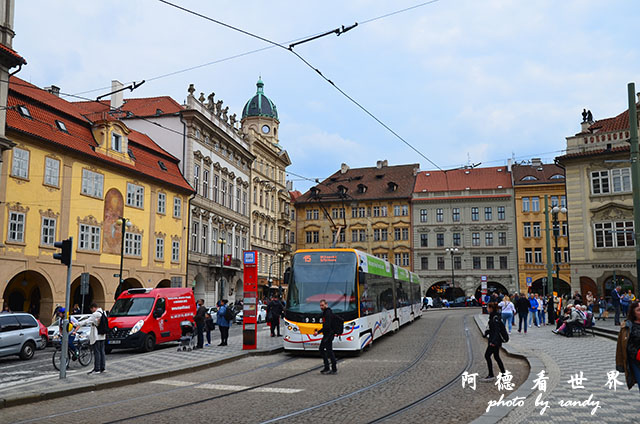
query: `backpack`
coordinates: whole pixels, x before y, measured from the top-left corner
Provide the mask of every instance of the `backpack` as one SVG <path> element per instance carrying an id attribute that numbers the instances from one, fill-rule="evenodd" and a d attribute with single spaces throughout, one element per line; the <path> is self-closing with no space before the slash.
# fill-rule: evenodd
<path id="1" fill-rule="evenodd" d="M 500 333 L 501 339 L 503 343 L 508 343 L 509 341 L 509 335 L 503 322 L 501 321 L 499 322 L 500 328 Z"/>
<path id="2" fill-rule="evenodd" d="M 227 306 L 225 307 L 226 309 L 224 314 L 224 318 L 231 323 L 235 318 L 236 314 L 234 312 L 231 307 Z"/>
<path id="3" fill-rule="evenodd" d="M 98 324 L 97 325 L 97 331 L 99 335 L 105 335 L 107 334 L 109 330 L 108 319 L 105 313 L 103 312 L 102 311 L 101 316 L 101 317 Z"/>
<path id="4" fill-rule="evenodd" d="M 336 336 L 339 336 L 343 333 L 344 329 L 344 319 L 339 316 L 334 314 L 333 317 L 332 328 Z"/>

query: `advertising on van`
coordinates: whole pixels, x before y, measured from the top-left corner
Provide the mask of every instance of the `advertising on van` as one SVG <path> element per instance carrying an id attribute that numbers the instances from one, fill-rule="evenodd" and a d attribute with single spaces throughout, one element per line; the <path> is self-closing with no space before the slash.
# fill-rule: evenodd
<path id="1" fill-rule="evenodd" d="M 196 304 L 192 290 L 187 288 L 137 288 L 125 291 L 118 297 L 109 314 L 109 332 L 107 336 L 107 351 L 116 348 L 136 348 L 147 352 L 153 350 L 157 344 L 179 340 L 181 336 L 180 321 L 190 321 L 193 325 L 193 318 L 196 312 Z"/>

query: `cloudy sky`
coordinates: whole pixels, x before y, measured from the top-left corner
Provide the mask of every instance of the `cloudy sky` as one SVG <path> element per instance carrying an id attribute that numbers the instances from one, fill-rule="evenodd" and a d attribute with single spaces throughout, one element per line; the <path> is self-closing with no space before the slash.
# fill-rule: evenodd
<path id="1" fill-rule="evenodd" d="M 503 165 L 512 154 L 518 161 L 538 156 L 550 161 L 565 147 L 565 137 L 578 131 L 583 106 L 592 110 L 595 119 L 613 116 L 627 108 L 627 82 L 640 82 L 640 57 L 637 34 L 640 11 L 636 0 L 527 1 L 515 0 L 440 0 L 383 19 L 365 21 L 425 2 L 421 0 L 300 2 L 173 0 L 184 7 L 280 43 L 360 22 L 360 26 L 338 37 L 332 35 L 295 48 L 310 63 L 442 169 L 473 162 L 489 166 Z M 273 48 L 227 60 L 222 60 L 270 45 L 153 0 L 17 0 L 14 48 L 29 61 L 18 76 L 42 87 L 55 84 L 64 92 L 93 97 L 109 91 L 110 81 L 149 81 L 128 96 L 142 97 L 168 95 L 183 103 L 188 85 L 194 82 L 197 92 L 213 93 L 239 115 L 245 102 L 255 93 L 255 84 L 260 74 L 265 84 L 265 93 L 276 103 L 280 117 L 280 141 L 292 158 L 291 172 L 310 178 L 323 178 L 338 170 L 342 161 L 352 167 L 373 166 L 377 160 L 387 159 L 390 164 L 419 163 L 424 171 L 435 167 L 400 141 L 284 49 Z M 293 175 L 296 188 L 305 191 L 311 184 Z M 217 63 L 169 76 L 160 76 L 211 62 Z"/>

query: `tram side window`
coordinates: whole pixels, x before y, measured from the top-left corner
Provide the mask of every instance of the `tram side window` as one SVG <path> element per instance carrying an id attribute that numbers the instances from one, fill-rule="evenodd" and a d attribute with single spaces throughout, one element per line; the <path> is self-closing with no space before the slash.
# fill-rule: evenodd
<path id="1" fill-rule="evenodd" d="M 389 278 L 371 274 L 367 274 L 365 284 L 360 284 L 361 302 L 361 315 L 363 316 L 393 309 L 393 297 L 392 280 Z"/>
<path id="2" fill-rule="evenodd" d="M 396 291 L 397 307 L 409 306 L 409 282 L 401 280 L 397 281 Z"/>
<path id="3" fill-rule="evenodd" d="M 416 303 L 420 303 L 421 299 L 420 292 L 420 285 L 412 282 L 411 286 L 412 298 L 412 302 L 410 302 L 414 304 Z"/>

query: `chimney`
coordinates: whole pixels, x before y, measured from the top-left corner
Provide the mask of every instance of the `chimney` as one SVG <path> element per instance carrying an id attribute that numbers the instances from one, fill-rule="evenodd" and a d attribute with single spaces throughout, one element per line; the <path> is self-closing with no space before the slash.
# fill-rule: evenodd
<path id="1" fill-rule="evenodd" d="M 52 85 L 48 87 L 45 87 L 45 90 L 54 95 L 59 97 L 60 91 L 60 87 L 54 86 L 56 85 Z"/>
<path id="2" fill-rule="evenodd" d="M 123 91 L 119 91 L 116 93 L 111 94 L 111 103 L 110 105 L 112 109 L 116 109 L 120 108 L 123 104 Z M 111 91 L 113 92 L 122 89 L 124 86 L 120 81 L 116 80 L 112 80 Z"/>
<path id="3" fill-rule="evenodd" d="M 637 97 L 637 101 L 640 102 L 640 92 L 636 93 Z"/>
<path id="4" fill-rule="evenodd" d="M 376 167 L 377 169 L 381 169 L 382 167 L 382 161 L 378 160 L 376 163 Z"/>
<path id="5" fill-rule="evenodd" d="M 382 163 L 382 167 L 387 167 L 388 165 L 388 160 L 383 160 Z"/>
<path id="6" fill-rule="evenodd" d="M 591 124 L 590 122 L 582 122 L 581 125 L 581 132 L 587 132 Z"/>
<path id="7" fill-rule="evenodd" d="M 291 180 L 287 180 L 286 183 L 286 187 L 287 191 L 293 191 L 293 181 Z"/>
<path id="8" fill-rule="evenodd" d="M 340 170 L 341 174 L 345 174 L 350 168 L 349 167 L 346 163 L 342 163 L 341 165 L 341 169 Z"/>
<path id="9" fill-rule="evenodd" d="M 541 158 L 532 158 L 531 161 L 532 166 L 542 166 L 542 162 Z"/>
<path id="10" fill-rule="evenodd" d="M 507 171 L 510 172 L 512 171 L 512 166 L 513 162 L 511 158 L 510 157 L 507 161 Z"/>

